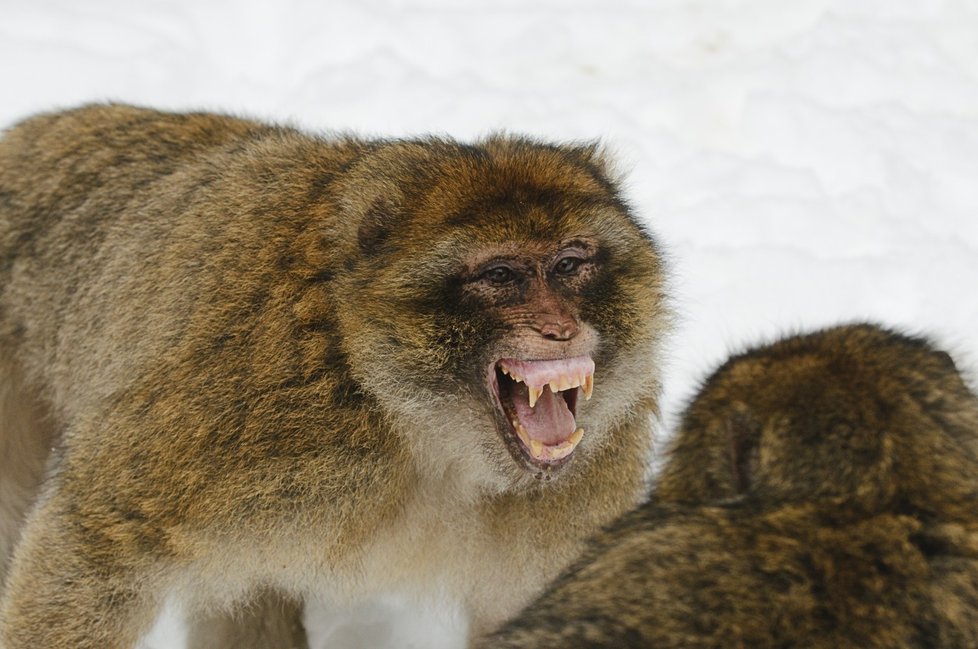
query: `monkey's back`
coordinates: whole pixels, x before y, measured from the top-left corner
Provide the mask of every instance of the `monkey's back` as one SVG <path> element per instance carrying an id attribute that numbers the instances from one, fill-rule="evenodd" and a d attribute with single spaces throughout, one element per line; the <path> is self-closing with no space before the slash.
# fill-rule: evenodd
<path id="1" fill-rule="evenodd" d="M 120 378 L 129 381 L 162 358 L 189 363 L 202 344 L 233 343 L 234 332 L 225 329 L 260 315 L 269 296 L 263 281 L 290 259 L 292 242 L 303 235 L 309 187 L 320 186 L 343 160 L 342 149 L 286 129 L 213 114 L 170 114 L 124 106 L 104 105 L 36 117 L 12 128 L 0 140 L 0 268 L 2 343 L 8 354 L 13 349 L 32 377 L 45 384 L 55 405 L 66 407 L 71 418 L 73 403 L 93 404 L 92 391 L 108 398 Z M 317 211 L 320 222 L 330 214 Z"/>
<path id="2" fill-rule="evenodd" d="M 651 501 L 600 532 L 576 564 L 555 581 L 538 601 L 478 647 L 499 649 L 560 646 L 565 648 L 634 647 L 718 649 L 804 647 L 815 649 L 971 648 L 978 635 L 978 399 L 963 380 L 950 356 L 923 340 L 865 324 L 844 326 L 787 338 L 733 357 L 712 375 L 688 408 Z"/>
<path id="3" fill-rule="evenodd" d="M 702 649 L 800 647 L 815 649 L 887 649 L 895 647 L 962 649 L 971 646 L 978 628 L 974 613 L 978 602 L 978 560 L 968 556 L 975 534 L 930 528 L 908 516 L 885 514 L 861 518 L 807 504 L 760 505 L 740 502 L 724 505 L 691 507 L 649 504 L 626 517 L 597 537 L 578 563 L 552 585 L 545 596 L 499 632 L 476 646 L 490 648 L 543 648 L 652 647 L 659 649 Z M 936 561 L 919 542 L 923 536 L 942 544 Z"/>
<path id="4" fill-rule="evenodd" d="M 0 352 L 26 375 L 25 384 L 42 394 L 57 423 L 68 426 L 66 445 L 74 448 L 65 479 L 103 481 L 106 473 L 133 472 L 140 494 L 117 494 L 136 508 L 164 507 L 174 512 L 221 502 L 288 515 L 277 503 L 302 496 L 309 484 L 322 484 L 322 476 L 347 475 L 364 458 L 347 452 L 330 454 L 321 449 L 334 434 L 380 463 L 398 461 L 400 451 L 360 414 L 346 407 L 352 383 L 345 374 L 330 299 L 335 257 L 330 255 L 330 229 L 337 221 L 325 188 L 358 147 L 352 140 L 325 141 L 287 129 L 209 114 L 176 115 L 110 104 L 33 118 L 9 130 L 0 143 Z M 273 494 L 256 493 L 250 484 L 277 484 Z M 226 507 L 207 516 L 234 516 Z M 180 494 L 193 494 L 193 502 L 181 500 Z M 231 490 L 217 499 L 211 491 Z M 371 437 L 359 445 L 357 434 Z"/>

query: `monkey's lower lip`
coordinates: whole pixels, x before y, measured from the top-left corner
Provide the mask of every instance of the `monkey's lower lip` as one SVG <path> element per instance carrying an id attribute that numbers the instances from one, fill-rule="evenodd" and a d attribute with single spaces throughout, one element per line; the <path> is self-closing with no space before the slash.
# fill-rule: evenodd
<path id="1" fill-rule="evenodd" d="M 493 364 L 490 374 L 490 382 L 501 412 L 509 425 L 511 444 L 518 448 L 522 457 L 534 466 L 552 467 L 564 463 L 570 458 L 583 436 L 584 430 L 576 425 L 576 413 L 579 391 L 583 391 L 585 398 L 590 398 L 593 385 L 594 362 L 589 356 L 583 356 L 566 359 L 543 360 L 501 359 Z"/>

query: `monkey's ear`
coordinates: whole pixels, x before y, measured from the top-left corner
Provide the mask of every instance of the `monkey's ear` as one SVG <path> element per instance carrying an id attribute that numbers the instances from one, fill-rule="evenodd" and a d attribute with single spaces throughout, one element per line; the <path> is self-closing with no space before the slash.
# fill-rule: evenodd
<path id="1" fill-rule="evenodd" d="M 424 143 L 393 141 L 383 144 L 367 153 L 345 175 L 337 188 L 344 214 L 344 225 L 355 227 L 358 247 L 361 253 L 368 256 L 378 253 L 383 249 L 401 216 L 406 191 L 418 185 L 427 161 L 427 151 Z"/>
<path id="2" fill-rule="evenodd" d="M 726 434 L 730 450 L 731 468 L 733 475 L 733 482 L 739 494 L 747 491 L 753 483 L 757 469 L 757 459 L 760 431 L 759 427 L 750 415 L 746 407 L 742 404 L 735 404 L 732 412 L 726 421 Z"/>
<path id="3" fill-rule="evenodd" d="M 389 201 L 382 199 L 378 199 L 371 204 L 362 217 L 358 229 L 357 236 L 359 248 L 362 254 L 370 256 L 378 252 L 387 240 L 390 234 L 392 222 L 394 218 L 395 206 Z"/>

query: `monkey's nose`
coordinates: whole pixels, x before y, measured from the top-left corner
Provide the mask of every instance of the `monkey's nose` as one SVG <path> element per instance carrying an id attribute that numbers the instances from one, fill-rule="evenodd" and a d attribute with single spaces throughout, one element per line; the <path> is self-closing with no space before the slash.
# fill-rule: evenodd
<path id="1" fill-rule="evenodd" d="M 579 329 L 577 323 L 572 319 L 554 319 L 552 320 L 546 320 L 541 323 L 538 330 L 544 337 L 556 340 L 569 340 L 576 336 Z"/>

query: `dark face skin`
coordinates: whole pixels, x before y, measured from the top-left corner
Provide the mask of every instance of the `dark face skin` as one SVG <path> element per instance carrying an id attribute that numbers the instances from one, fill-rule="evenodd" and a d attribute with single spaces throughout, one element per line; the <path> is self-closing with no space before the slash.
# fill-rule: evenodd
<path id="1" fill-rule="evenodd" d="M 595 246 L 582 239 L 575 239 L 552 247 L 542 243 L 536 251 L 528 246 L 524 250 L 490 249 L 470 262 L 462 288 L 463 299 L 470 301 L 491 312 L 498 321 L 515 330 L 527 328 L 522 334 L 530 346 L 546 344 L 542 341 L 568 342 L 574 339 L 581 331 L 580 310 L 578 304 L 581 289 L 595 273 Z"/>
<path id="2" fill-rule="evenodd" d="M 577 430 L 569 428 L 551 438 L 549 444 L 533 441 L 531 434 L 521 430 L 520 418 L 513 401 L 526 383 L 528 405 L 530 389 L 536 398 L 557 397 L 549 404 L 562 413 L 564 408 L 573 416 L 581 402 L 590 397 L 592 374 L 579 364 L 591 359 L 597 347 L 598 336 L 593 328 L 582 320 L 580 306 L 583 290 L 599 271 L 595 243 L 582 236 L 555 243 L 544 242 L 521 247 L 503 246 L 486 249 L 469 261 L 460 286 L 460 300 L 493 321 L 498 331 L 507 332 L 496 340 L 489 363 L 483 363 L 489 397 L 494 406 L 498 429 L 513 458 L 528 470 L 544 470 L 544 476 L 569 462 L 580 437 L 568 438 Z M 503 359 L 517 359 L 528 362 L 526 369 L 538 369 L 540 374 L 514 382 Z M 554 422 L 543 421 L 539 433 L 548 436 L 547 426 L 555 428 Z M 560 388 L 555 396 L 549 384 L 550 379 Z"/>

